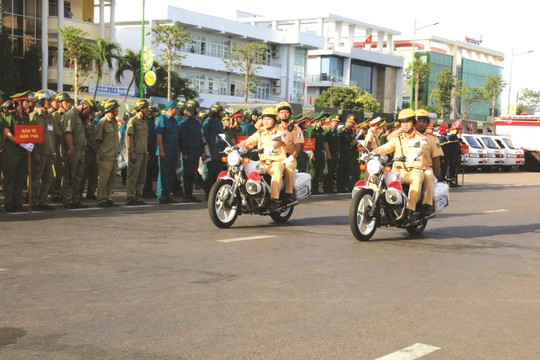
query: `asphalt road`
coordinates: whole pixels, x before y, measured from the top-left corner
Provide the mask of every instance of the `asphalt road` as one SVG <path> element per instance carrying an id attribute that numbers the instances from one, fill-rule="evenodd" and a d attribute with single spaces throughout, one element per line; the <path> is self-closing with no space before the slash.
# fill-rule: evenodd
<path id="1" fill-rule="evenodd" d="M 540 176 L 536 173 L 517 172 L 506 174 L 466 174 L 465 186 L 451 190 L 451 207 L 430 221 L 424 235 L 412 238 L 402 229 L 380 228 L 370 242 L 357 242 L 350 232 L 347 218 L 350 195 L 314 196 L 299 205 L 288 223 L 276 226 L 269 217 L 241 216 L 231 229 L 221 230 L 211 224 L 205 204 L 158 205 L 107 209 L 63 210 L 30 214 L 0 214 L 0 359 L 360 359 L 373 360 L 394 353 L 394 360 L 419 358 L 410 351 L 397 352 L 414 344 L 428 344 L 432 349 L 421 359 L 538 359 L 540 355 L 540 205 Z"/>

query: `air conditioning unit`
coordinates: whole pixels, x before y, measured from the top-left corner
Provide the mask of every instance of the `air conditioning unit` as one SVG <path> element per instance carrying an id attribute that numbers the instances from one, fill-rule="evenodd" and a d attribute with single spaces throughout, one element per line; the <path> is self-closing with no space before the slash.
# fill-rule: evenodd
<path id="1" fill-rule="evenodd" d="M 271 83 L 273 87 L 280 87 L 281 85 L 281 81 L 279 80 L 272 80 Z"/>
<path id="2" fill-rule="evenodd" d="M 278 45 L 276 44 L 271 44 L 270 47 L 273 52 L 275 52 L 279 50 Z"/>
<path id="3" fill-rule="evenodd" d="M 281 92 L 281 91 L 280 87 L 273 87 L 272 90 L 273 94 L 280 94 Z"/>
<path id="4" fill-rule="evenodd" d="M 276 51 L 272 50 L 271 53 L 271 57 L 274 58 L 279 58 L 279 51 Z"/>

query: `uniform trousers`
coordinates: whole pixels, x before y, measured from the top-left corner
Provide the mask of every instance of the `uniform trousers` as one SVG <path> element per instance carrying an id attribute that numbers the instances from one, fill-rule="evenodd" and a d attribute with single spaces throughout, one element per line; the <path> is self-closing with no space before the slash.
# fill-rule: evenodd
<path id="1" fill-rule="evenodd" d="M 431 167 L 424 170 L 423 193 L 423 197 L 422 204 L 429 205 L 433 205 L 433 200 L 434 188 L 435 184 L 433 174 L 433 170 Z"/>
<path id="2" fill-rule="evenodd" d="M 285 192 L 288 194 L 293 194 L 294 192 L 295 171 L 297 166 L 297 162 L 295 158 L 294 160 L 285 164 L 283 172 L 284 176 L 285 186 Z"/>
<path id="3" fill-rule="evenodd" d="M 110 161 L 106 160 L 98 160 L 98 176 L 97 199 L 98 204 L 107 202 L 107 200 L 112 201 L 112 195 L 116 181 L 116 175 L 118 168 L 118 160 L 112 160 Z"/>
<path id="4" fill-rule="evenodd" d="M 48 205 L 48 194 L 52 181 L 52 157 L 49 155 L 41 155 L 39 163 L 32 160 L 32 174 L 31 178 L 32 182 L 32 203 L 40 205 Z"/>
<path id="5" fill-rule="evenodd" d="M 172 185 L 176 175 L 176 165 L 178 161 L 178 156 L 166 156 L 165 159 L 158 157 L 159 172 L 158 175 L 157 188 L 158 196 L 160 200 L 165 200 L 170 197 L 172 190 Z"/>
<path id="6" fill-rule="evenodd" d="M 22 205 L 23 198 L 22 193 L 25 182 L 26 184 L 25 177 L 27 173 L 28 164 L 27 166 L 28 156 L 26 150 L 21 151 L 20 146 L 10 142 L 6 142 L 4 145 L 3 158 L 3 167 L 4 183 L 3 187 L 5 198 L 5 203 L 6 209 L 16 205 Z"/>
<path id="7" fill-rule="evenodd" d="M 143 188 L 145 184 L 146 176 L 147 161 L 147 157 L 146 153 L 136 153 L 136 162 L 128 161 L 127 166 L 127 177 L 126 186 L 127 201 L 133 200 L 138 201 L 142 201 Z"/>
<path id="8" fill-rule="evenodd" d="M 271 175 L 271 198 L 277 200 L 280 196 L 280 191 L 282 183 L 282 179 L 284 174 L 285 169 L 285 165 L 281 162 L 276 161 L 268 164 L 264 162 L 260 162 L 264 170 L 267 174 Z"/>
<path id="9" fill-rule="evenodd" d="M 314 150 L 314 160 L 312 186 L 312 191 L 319 192 L 319 185 L 321 181 L 324 174 L 324 169 L 326 164 L 325 161 L 325 154 L 324 150 Z"/>
<path id="10" fill-rule="evenodd" d="M 422 190 L 422 185 L 424 178 L 424 170 L 420 169 L 413 169 L 410 171 L 400 168 L 398 170 L 402 178 L 402 182 L 409 184 L 409 191 L 407 203 L 406 208 L 415 211 L 417 202 L 419 197 Z"/>
<path id="11" fill-rule="evenodd" d="M 79 191 L 81 182 L 84 175 L 85 157 L 85 150 L 81 151 L 75 151 L 71 161 L 66 157 L 63 162 L 62 195 L 62 200 L 64 205 L 79 202 Z"/>

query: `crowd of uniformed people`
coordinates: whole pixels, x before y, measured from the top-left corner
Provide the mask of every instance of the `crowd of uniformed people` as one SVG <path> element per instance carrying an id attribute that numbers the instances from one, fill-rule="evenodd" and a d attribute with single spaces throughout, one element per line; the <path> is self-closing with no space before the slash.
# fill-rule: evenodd
<path id="1" fill-rule="evenodd" d="M 1 115 L 0 122 L 0 168 L 3 180 L 4 204 L 6 212 L 22 212 L 30 194 L 33 210 L 55 210 L 48 202 L 61 203 L 67 209 L 85 208 L 84 200 L 95 200 L 98 207 L 106 208 L 119 206 L 112 198 L 118 174 L 126 188 L 125 204 L 131 206 L 146 205 L 144 198 L 157 198 L 160 204 L 202 201 L 193 194 L 196 187 L 203 189 L 207 198 L 213 184 L 225 166 L 222 160 L 222 152 L 227 142 L 231 145 L 243 144 L 256 133 L 270 130 L 263 122 L 264 116 L 273 118 L 272 131 L 282 134 L 286 155 L 283 171 L 287 194 L 294 198 L 293 187 L 295 169 L 312 174 L 312 194 L 349 192 L 357 180 L 364 177 L 359 167 L 362 152 L 371 151 L 386 144 L 401 131 L 400 122 L 387 123 L 379 117 L 359 123 L 353 114 L 341 120 L 339 115 L 331 116 L 323 111 L 307 116 L 292 117 L 292 106 L 286 102 L 281 102 L 271 109 L 252 108 L 245 111 L 227 112 L 222 105 L 216 103 L 206 112 L 201 112 L 199 104 L 195 99 L 184 102 L 168 101 L 161 111 L 144 99 L 137 100 L 128 112 L 119 118 L 120 104 L 115 100 L 106 100 L 98 103 L 88 97 L 76 104 L 67 92 L 40 91 L 15 94 L 5 101 L 0 90 Z M 456 151 L 459 145 L 457 125 L 447 137 L 444 126 L 439 127 L 440 141 L 432 134 L 433 127 L 425 110 L 413 111 L 400 113 L 400 121 L 406 115 L 415 118 L 416 128 L 428 137 L 433 136 L 435 147 L 440 149 L 441 166 L 432 165 L 432 174 L 440 180 L 454 184 L 459 156 Z M 41 125 L 43 129 L 43 141 L 33 145 L 15 143 L 15 125 Z M 28 176 L 28 155 L 30 151 L 32 176 Z M 364 146 L 358 147 L 358 140 L 364 140 Z M 224 133 L 226 142 L 219 135 Z"/>

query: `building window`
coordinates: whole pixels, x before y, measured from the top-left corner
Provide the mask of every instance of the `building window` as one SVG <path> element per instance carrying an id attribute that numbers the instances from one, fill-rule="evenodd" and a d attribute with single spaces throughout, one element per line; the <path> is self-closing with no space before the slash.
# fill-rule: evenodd
<path id="1" fill-rule="evenodd" d="M 354 62 L 351 65 L 351 80 L 356 82 L 357 86 L 358 87 L 370 93 L 372 92 L 372 87 L 373 67 L 366 63 L 362 63 Z"/>
<path id="2" fill-rule="evenodd" d="M 331 80 L 332 76 L 335 80 L 333 81 L 342 82 L 343 74 L 343 59 L 338 57 L 330 56 L 322 56 L 321 59 L 321 79 Z"/>
<path id="3" fill-rule="evenodd" d="M 195 90 L 200 93 L 206 92 L 205 91 L 205 82 L 206 78 L 205 75 L 200 74 L 196 74 L 186 73 L 184 76 L 190 80 L 190 84 L 189 87 L 194 90 Z"/>
<path id="4" fill-rule="evenodd" d="M 261 99 L 269 99 L 270 95 L 271 85 L 269 81 L 259 81 L 259 83 L 257 84 L 255 97 Z"/>
<path id="5" fill-rule="evenodd" d="M 210 45 L 209 54 L 210 56 L 221 57 L 225 57 L 229 55 L 229 42 L 230 41 L 222 39 L 212 38 L 210 40 Z"/>
<path id="6" fill-rule="evenodd" d="M 194 52 L 200 54 L 204 55 L 206 54 L 207 44 L 208 41 L 206 36 L 194 35 L 193 34 L 192 39 L 194 42 L 193 44 Z"/>
<path id="7" fill-rule="evenodd" d="M 294 55 L 293 76 L 293 86 L 292 93 L 293 101 L 299 103 L 304 101 L 305 80 L 306 67 L 307 61 L 307 51 L 304 49 L 296 46 Z"/>
<path id="8" fill-rule="evenodd" d="M 214 94 L 225 95 L 227 94 L 227 81 L 226 77 L 218 76 L 209 76 L 208 79 L 208 93 Z"/>

